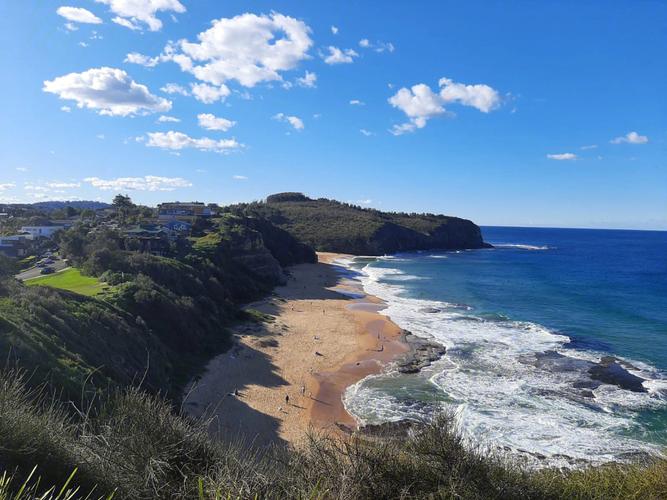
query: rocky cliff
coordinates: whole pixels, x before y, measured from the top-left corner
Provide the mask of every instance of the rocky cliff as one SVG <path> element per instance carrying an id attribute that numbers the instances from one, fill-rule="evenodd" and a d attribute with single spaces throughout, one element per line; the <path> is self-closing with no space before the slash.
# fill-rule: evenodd
<path id="1" fill-rule="evenodd" d="M 299 193 L 281 193 L 267 197 L 267 202 L 233 206 L 228 208 L 233 213 L 241 213 L 265 219 L 294 236 L 298 240 L 320 251 L 340 252 L 361 255 L 381 255 L 404 251 L 439 249 L 464 249 L 489 247 L 484 243 L 479 227 L 469 220 L 449 216 L 429 214 L 387 213 L 326 199 L 311 199 Z"/>

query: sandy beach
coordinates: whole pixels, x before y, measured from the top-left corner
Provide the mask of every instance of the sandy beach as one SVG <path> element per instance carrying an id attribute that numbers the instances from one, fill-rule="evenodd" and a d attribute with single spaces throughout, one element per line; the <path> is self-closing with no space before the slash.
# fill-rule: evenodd
<path id="1" fill-rule="evenodd" d="M 378 299 L 365 295 L 359 286 L 343 277 L 333 262 L 339 258 L 350 257 L 340 254 L 320 253 L 318 264 L 300 264 L 289 269 L 290 276 L 286 285 L 277 288 L 270 297 L 246 306 L 268 315 L 268 322 L 240 324 L 234 331 L 234 348 L 210 361 L 203 375 L 189 387 L 183 402 L 184 410 L 194 416 L 212 416 L 210 431 L 225 439 L 240 437 L 259 446 L 275 443 L 298 443 L 310 429 L 338 432 L 342 429 L 356 427 L 356 422 L 345 410 L 341 397 L 346 388 L 368 375 L 380 372 L 386 363 L 407 351 L 407 345 L 401 341 L 401 330 L 387 318 L 376 312 L 383 307 Z"/>

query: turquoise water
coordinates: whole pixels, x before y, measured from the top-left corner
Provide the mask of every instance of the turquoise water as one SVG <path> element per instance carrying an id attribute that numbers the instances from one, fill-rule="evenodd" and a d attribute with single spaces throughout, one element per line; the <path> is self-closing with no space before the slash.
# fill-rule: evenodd
<path id="1" fill-rule="evenodd" d="M 555 462 L 619 460 L 639 452 L 655 453 L 667 446 L 667 232 L 656 232 L 484 227 L 484 239 L 495 245 L 495 249 L 458 252 L 424 252 L 353 262 L 367 291 L 387 301 L 386 313 L 402 327 L 448 346 L 447 356 L 419 375 L 386 374 L 366 379 L 346 392 L 346 406 L 364 423 L 405 418 L 427 418 L 444 407 L 456 412 L 461 428 L 472 441 L 546 457 Z M 636 383 L 632 389 L 615 379 L 602 381 L 590 374 L 605 356 L 613 356 L 616 368 Z"/>

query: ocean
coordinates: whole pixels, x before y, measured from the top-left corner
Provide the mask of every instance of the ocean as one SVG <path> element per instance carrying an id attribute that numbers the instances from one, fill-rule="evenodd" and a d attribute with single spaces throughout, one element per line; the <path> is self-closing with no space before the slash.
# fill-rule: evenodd
<path id="1" fill-rule="evenodd" d="M 423 420 L 445 410 L 454 415 L 458 426 L 468 442 L 489 448 L 519 453 L 543 465 L 570 465 L 585 462 L 599 463 L 658 453 L 667 449 L 667 232 L 530 228 L 482 227 L 483 237 L 496 248 L 466 251 L 405 253 L 379 258 L 357 258 L 345 264 L 356 273 L 366 292 L 384 300 L 388 306 L 382 312 L 403 328 L 447 346 L 446 356 L 418 374 L 401 374 L 390 367 L 384 374 L 368 377 L 348 389 L 344 397 L 345 406 L 361 423 L 370 424 L 409 418 Z M 621 374 L 632 387 L 600 374 L 611 362 L 613 375 Z"/>

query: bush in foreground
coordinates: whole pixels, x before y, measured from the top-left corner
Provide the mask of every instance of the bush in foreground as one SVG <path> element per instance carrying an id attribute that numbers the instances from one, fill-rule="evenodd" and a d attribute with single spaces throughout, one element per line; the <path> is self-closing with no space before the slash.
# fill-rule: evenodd
<path id="1" fill-rule="evenodd" d="M 210 440 L 206 431 L 209 422 L 192 420 L 178 415 L 167 401 L 146 394 L 137 389 L 120 390 L 109 395 L 106 400 L 84 412 L 46 397 L 44 392 L 27 390 L 20 375 L 14 372 L 0 373 L 0 465 L 7 472 L 0 476 L 0 498 L 110 498 L 134 499 L 171 498 L 327 498 L 350 499 L 403 498 L 600 498 L 667 498 L 667 463 L 664 459 L 641 465 L 618 465 L 574 471 L 543 470 L 531 471 L 509 463 L 508 459 L 465 448 L 449 417 L 443 416 L 412 436 L 362 437 L 337 438 L 313 435 L 296 449 L 277 448 L 256 452 L 243 443 L 221 443 Z"/>

